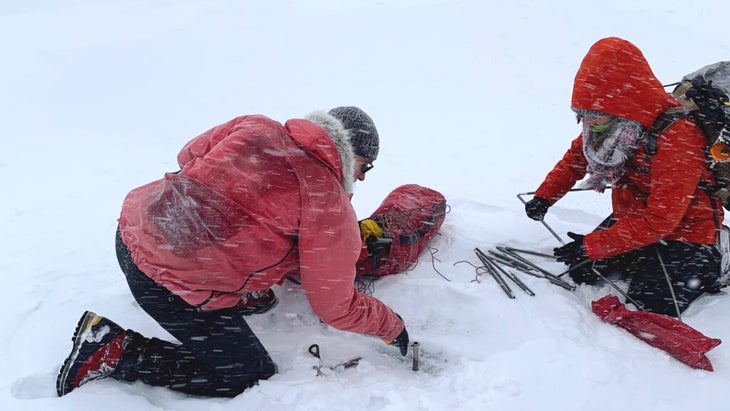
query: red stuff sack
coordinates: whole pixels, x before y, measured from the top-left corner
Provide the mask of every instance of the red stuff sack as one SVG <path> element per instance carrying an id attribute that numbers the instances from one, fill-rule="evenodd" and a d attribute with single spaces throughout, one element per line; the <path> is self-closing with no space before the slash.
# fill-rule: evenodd
<path id="1" fill-rule="evenodd" d="M 648 344 L 664 351 L 680 361 L 694 368 L 713 371 L 713 366 L 705 354 L 721 343 L 720 339 L 707 337 L 688 325 L 674 318 L 664 315 L 643 311 L 629 311 L 619 300 L 616 296 L 608 295 L 592 303 L 592 311 L 602 319 L 626 330 Z"/>
<path id="2" fill-rule="evenodd" d="M 442 194 L 432 189 L 413 184 L 399 186 L 389 194 L 369 218 L 377 223 L 384 233 L 379 237 L 372 236 L 364 238 L 363 250 L 356 266 L 357 276 L 382 276 L 399 273 L 408 270 L 415 263 L 427 244 L 437 233 L 444 221 L 446 212 L 446 200 Z"/>

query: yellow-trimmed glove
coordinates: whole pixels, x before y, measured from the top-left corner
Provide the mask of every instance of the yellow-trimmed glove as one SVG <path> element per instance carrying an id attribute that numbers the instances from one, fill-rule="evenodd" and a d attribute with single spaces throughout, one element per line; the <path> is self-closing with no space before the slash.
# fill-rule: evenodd
<path id="1" fill-rule="evenodd" d="M 371 235 L 379 239 L 383 234 L 383 230 L 378 223 L 371 219 L 365 219 L 361 221 L 360 220 L 359 224 L 362 240 L 365 244 L 367 240 Z"/>
<path id="2" fill-rule="evenodd" d="M 392 236 L 388 233 L 375 221 L 371 219 L 363 219 L 359 224 L 363 244 L 367 247 L 368 255 L 373 256 L 383 257 L 388 255 L 393 240 Z"/>

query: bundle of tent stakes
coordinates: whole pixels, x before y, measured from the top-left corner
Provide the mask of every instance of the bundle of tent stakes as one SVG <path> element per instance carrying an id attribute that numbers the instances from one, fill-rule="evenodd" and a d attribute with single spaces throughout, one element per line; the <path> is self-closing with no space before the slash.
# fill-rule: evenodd
<path id="1" fill-rule="evenodd" d="M 586 260 L 556 275 L 551 273 L 527 258 L 525 255 L 534 256 L 554 260 L 555 256 L 534 251 L 502 246 L 497 246 L 495 250 L 488 250 L 487 254 L 478 248 L 473 249 L 483 266 L 478 268 L 492 276 L 509 298 L 515 298 L 514 292 L 504 278 L 509 279 L 529 295 L 533 296 L 536 294 L 520 280 L 515 272 L 510 269 L 539 278 L 546 279 L 551 283 L 572 292 L 576 289 L 575 285 L 567 282 L 561 278 L 570 271 L 592 263 L 590 260 Z M 595 268 L 590 268 L 594 273 L 616 291 L 639 309 L 643 309 L 643 304 L 630 297 L 627 293 Z M 681 321 L 681 316 L 677 314 Z"/>
<path id="2" fill-rule="evenodd" d="M 473 249 L 483 265 L 482 269 L 492 276 L 509 298 L 515 298 L 515 294 L 505 279 L 505 277 L 515 284 L 530 296 L 536 295 L 525 283 L 520 280 L 518 276 L 512 269 L 538 278 L 546 279 L 551 283 L 570 291 L 575 290 L 576 286 L 565 281 L 559 278 L 567 272 L 567 271 L 557 275 L 553 274 L 526 258 L 523 254 L 553 259 L 555 258 L 551 255 L 545 254 L 533 251 L 513 248 L 509 247 L 498 246 L 495 250 L 488 250 L 487 254 L 478 248 Z"/>
<path id="3" fill-rule="evenodd" d="M 641 305 L 638 311 L 630 311 L 614 296 L 609 294 L 591 303 L 593 312 L 605 321 L 624 329 L 643 341 L 670 354 L 677 359 L 694 368 L 712 371 L 713 367 L 706 353 L 721 343 L 719 339 L 707 337 L 700 332 L 674 318 L 641 310 Z M 528 259 L 525 255 L 554 259 L 553 255 L 508 247 L 496 247 L 496 250 L 489 250 L 487 254 L 478 248 L 473 249 L 484 267 L 477 267 L 492 276 L 509 298 L 514 299 L 515 295 L 505 278 L 510 280 L 531 297 L 536 294 L 520 280 L 514 270 L 540 278 L 547 279 L 551 283 L 571 291 L 575 290 L 576 286 L 566 282 L 560 278 L 570 270 L 555 275 L 540 267 Z M 627 296 L 622 290 L 593 269 L 599 275 L 622 294 Z"/>

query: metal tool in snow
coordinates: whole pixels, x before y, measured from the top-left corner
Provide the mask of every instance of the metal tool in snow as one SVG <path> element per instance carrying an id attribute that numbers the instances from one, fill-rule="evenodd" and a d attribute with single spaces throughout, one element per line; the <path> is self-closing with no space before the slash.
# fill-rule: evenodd
<path id="1" fill-rule="evenodd" d="M 513 250 L 507 247 L 497 246 L 497 250 L 503 253 L 507 257 L 518 261 L 523 264 L 528 266 L 542 274 L 544 278 L 551 282 L 553 284 L 561 287 L 567 290 L 572 291 L 576 290 L 576 286 L 565 281 L 559 278 L 555 275 L 539 266 Z"/>
<path id="2" fill-rule="evenodd" d="M 490 267 L 497 271 L 509 279 L 513 282 L 526 293 L 532 297 L 536 294 L 513 273 L 503 269 L 494 258 L 490 257 L 483 252 L 479 248 L 475 248 L 475 252 L 479 258 L 486 267 Z"/>
<path id="3" fill-rule="evenodd" d="M 644 305 L 630 297 L 628 294 L 619 287 L 611 280 L 606 277 L 595 268 L 592 267 L 591 270 L 595 274 L 623 296 L 626 300 L 630 302 L 640 310 L 644 310 Z M 591 263 L 593 261 L 585 260 Z"/>
<path id="4" fill-rule="evenodd" d="M 545 222 L 544 218 L 539 220 L 542 224 L 560 243 L 564 245 L 565 243 L 561 237 Z M 522 198 L 523 195 L 533 195 L 536 193 L 534 192 L 529 192 L 525 193 L 521 193 L 517 194 L 517 198 L 525 205 L 527 204 L 527 201 Z"/>
<path id="5" fill-rule="evenodd" d="M 411 345 L 412 359 L 412 370 L 415 371 L 419 371 L 420 367 L 420 346 L 418 342 L 414 341 Z"/>
<path id="6" fill-rule="evenodd" d="M 540 257 L 542 257 L 555 260 L 557 258 L 552 254 L 548 254 L 535 251 L 511 247 L 505 247 L 505 249 L 516 253 L 532 255 Z"/>
<path id="7" fill-rule="evenodd" d="M 519 252 L 545 257 L 553 257 L 546 254 L 513 248 L 507 247 L 498 247 L 499 253 L 490 250 L 490 254 L 500 259 L 499 261 L 525 273 L 542 278 L 546 278 L 554 284 L 571 291 L 575 290 L 576 286 L 568 283 L 559 278 L 571 271 L 582 267 L 587 264 L 592 263 L 592 261 L 587 259 L 580 263 L 557 275 L 552 274 L 523 257 L 519 255 Z M 633 304 L 639 309 L 643 309 L 643 304 L 630 297 L 626 292 L 619 287 L 611 280 L 606 277 L 599 271 L 593 267 L 590 270 L 625 298 L 629 302 Z M 538 275 L 536 271 L 542 274 Z"/>
<path id="8" fill-rule="evenodd" d="M 520 288 L 527 294 L 531 296 L 537 295 L 523 282 L 519 279 L 515 273 L 506 270 L 502 268 L 496 260 L 491 259 L 487 256 L 488 261 L 492 263 L 493 267 L 499 271 L 505 276 L 511 280 Z"/>
<path id="9" fill-rule="evenodd" d="M 491 265 L 487 260 L 482 257 L 483 253 L 477 248 L 473 249 L 484 266 L 487 272 L 492 276 L 508 297 L 512 299 L 516 298 L 513 292 L 500 273 L 491 267 Z"/>
<path id="10" fill-rule="evenodd" d="M 525 264 L 517 260 L 510 256 L 501 253 L 494 250 L 488 250 L 489 255 L 496 259 L 500 263 L 508 266 L 519 271 L 532 276 L 543 279 L 544 275 L 539 272 L 532 267 Z"/>
<path id="11" fill-rule="evenodd" d="M 500 251 L 489 250 L 489 254 L 499 263 L 511 267 L 520 272 L 533 276 L 537 278 L 546 279 L 553 284 L 570 291 L 574 291 L 576 287 L 569 283 L 562 280 L 555 275 L 542 268 L 536 264 L 520 255 L 518 252 L 522 252 L 538 256 L 550 258 L 555 258 L 552 256 L 537 252 L 511 248 L 509 247 L 496 247 Z"/>
<path id="12" fill-rule="evenodd" d="M 681 311 L 680 311 L 678 303 L 672 282 L 668 272 L 667 273 L 666 267 L 660 253 L 658 248 L 655 245 L 655 250 L 660 263 L 667 282 L 668 287 L 670 291 L 673 302 L 674 307 L 677 315 L 677 319 L 682 323 Z"/>
<path id="13" fill-rule="evenodd" d="M 564 245 L 566 244 L 562 238 L 543 220 L 539 220 L 542 224 L 560 243 Z M 528 204 L 526 200 L 521 197 L 524 196 L 533 196 L 537 193 L 533 191 L 534 192 L 517 193 L 517 197 L 524 205 Z M 569 192 L 590 191 L 594 189 L 588 188 L 574 188 L 567 191 Z M 606 188 L 607 190 L 612 188 L 609 184 Z"/>
<path id="14" fill-rule="evenodd" d="M 643 304 L 637 301 L 632 298 L 622 289 L 613 281 L 605 276 L 598 270 L 594 267 L 591 267 L 591 271 L 596 275 L 602 280 L 624 297 L 627 301 L 633 304 L 639 309 L 643 309 Z M 587 259 L 570 267 L 564 271 L 556 275 L 556 277 L 561 277 L 565 275 L 588 264 L 593 264 L 593 261 Z M 675 306 L 676 309 L 676 303 Z"/>
<path id="15" fill-rule="evenodd" d="M 336 364 L 332 366 L 324 366 L 322 362 L 320 350 L 318 344 L 313 344 L 308 348 L 308 352 L 313 356 L 320 360 L 320 364 L 317 366 L 313 366 L 313 369 L 317 371 L 317 376 L 325 376 L 329 374 L 322 370 L 328 370 L 336 372 L 334 373 L 339 373 L 343 372 L 346 368 L 352 368 L 357 366 L 362 358 L 361 357 L 357 357 L 348 361 Z"/>
<path id="16" fill-rule="evenodd" d="M 611 280 L 607 278 L 594 267 L 592 267 L 591 271 L 608 284 L 630 302 L 636 306 L 639 310 L 643 310 L 643 305 L 632 298 Z M 566 244 L 549 225 L 543 220 L 539 220 L 543 225 L 562 245 Z M 585 264 L 592 263 L 590 260 L 586 260 L 553 277 L 556 279 L 561 281 L 559 277 Z M 530 195 L 534 196 L 535 192 L 526 192 L 517 194 L 517 198 L 524 204 L 528 203 L 521 196 Z M 571 192 L 592 190 L 588 188 L 575 188 L 568 191 Z M 679 319 L 681 320 L 679 309 L 673 294 L 675 308 Z M 671 287 L 671 283 L 669 283 L 672 294 L 674 290 Z M 511 249 L 507 248 L 508 250 L 517 251 L 517 249 Z M 531 252 L 524 250 L 519 251 L 529 253 Z M 608 189 L 612 189 L 610 185 L 605 188 Z M 666 271 L 662 261 L 662 268 Z M 544 271 L 536 266 L 534 267 L 537 268 L 541 271 Z M 554 281 L 549 277 L 545 277 L 552 281 Z M 573 291 L 576 287 L 572 286 Z M 555 282 L 556 285 L 562 285 Z"/>

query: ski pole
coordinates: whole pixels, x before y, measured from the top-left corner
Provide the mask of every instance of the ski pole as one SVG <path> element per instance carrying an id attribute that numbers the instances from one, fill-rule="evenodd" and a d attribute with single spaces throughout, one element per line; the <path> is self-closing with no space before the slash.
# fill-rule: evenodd
<path id="1" fill-rule="evenodd" d="M 677 298 L 674 289 L 671 279 L 667 271 L 660 253 L 658 248 L 655 244 L 655 250 L 667 282 L 671 295 L 673 301 L 674 307 L 676 311 L 678 320 L 682 322 L 681 312 L 680 311 Z"/>

